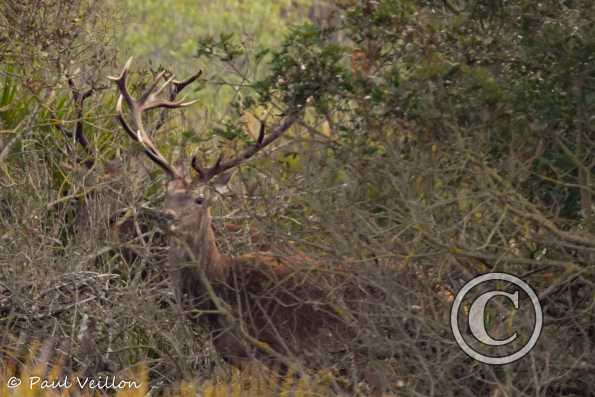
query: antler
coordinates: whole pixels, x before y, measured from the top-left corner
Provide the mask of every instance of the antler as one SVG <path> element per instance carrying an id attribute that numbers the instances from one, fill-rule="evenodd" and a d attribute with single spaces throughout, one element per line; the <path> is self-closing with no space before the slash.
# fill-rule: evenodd
<path id="1" fill-rule="evenodd" d="M 205 182 L 211 179 L 215 176 L 229 169 L 236 167 L 253 156 L 259 151 L 273 142 L 292 126 L 295 121 L 299 118 L 301 108 L 299 106 L 296 110 L 290 112 L 280 124 L 265 138 L 265 124 L 261 121 L 259 135 L 255 143 L 246 149 L 238 155 L 230 160 L 224 161 L 223 154 L 220 154 L 214 165 L 206 170 L 201 167 L 195 154 L 192 159 L 192 167 L 197 173 L 200 181 Z"/>
<path id="2" fill-rule="evenodd" d="M 185 88 L 199 78 L 202 74 L 202 70 L 199 71 L 185 80 L 180 81 L 176 80 L 172 80 L 172 85 L 169 94 L 169 100 L 174 101 L 179 93 Z M 165 111 L 167 109 L 163 109 L 160 114 L 157 122 L 152 132 L 154 134 L 165 124 L 166 120 Z"/>
<path id="3" fill-rule="evenodd" d="M 162 168 L 171 179 L 183 177 L 164 157 L 155 146 L 144 129 L 142 115 L 144 111 L 156 108 L 179 108 L 191 105 L 197 101 L 184 102 L 183 100 L 175 101 L 176 95 L 200 76 L 201 71 L 183 81 L 174 80 L 173 75 L 158 87 L 160 79 L 164 78 L 165 72 L 159 73 L 146 91 L 139 99 L 135 99 L 127 90 L 127 79 L 132 58 L 130 58 L 125 65 L 120 75 L 116 77 L 107 77 L 118 85 L 120 93 L 116 108 L 119 120 L 125 130 L 132 139 L 141 144 L 148 157 Z M 197 173 L 200 181 L 206 182 L 221 173 L 237 166 L 252 157 L 259 151 L 273 142 L 292 126 L 299 116 L 303 107 L 297 106 L 294 110 L 288 113 L 284 120 L 265 137 L 265 124 L 261 123 L 259 135 L 255 143 L 230 160 L 224 161 L 223 154 L 219 156 L 215 164 L 206 170 L 200 166 L 197 156 L 193 156 L 191 165 Z M 123 106 L 124 100 L 130 109 L 137 131 L 133 130 L 124 117 Z M 170 99 L 163 99 L 158 96 L 173 83 L 173 88 L 170 92 Z"/>
<path id="4" fill-rule="evenodd" d="M 132 61 L 132 56 L 127 62 L 119 76 L 109 76 L 108 78 L 116 83 L 120 92 L 116 108 L 119 120 L 125 130 L 132 139 L 141 144 L 148 157 L 165 171 L 168 176 L 173 179 L 182 177 L 179 173 L 165 158 L 155 146 L 145 131 L 142 119 L 142 114 L 144 111 L 156 108 L 167 108 L 169 109 L 180 108 L 192 105 L 195 101 L 184 102 L 184 100 L 177 101 L 160 98 L 159 96 L 170 84 L 174 83 L 175 90 L 179 92 L 179 85 L 183 88 L 199 77 L 198 74 L 182 82 L 175 81 L 173 75 L 158 87 L 159 83 L 164 76 L 165 72 L 159 73 L 144 94 L 138 99 L 134 98 L 128 91 L 127 86 L 127 79 L 130 65 Z M 130 109 L 134 123 L 137 129 L 136 131 L 130 126 L 124 117 L 123 106 L 124 100 Z"/>

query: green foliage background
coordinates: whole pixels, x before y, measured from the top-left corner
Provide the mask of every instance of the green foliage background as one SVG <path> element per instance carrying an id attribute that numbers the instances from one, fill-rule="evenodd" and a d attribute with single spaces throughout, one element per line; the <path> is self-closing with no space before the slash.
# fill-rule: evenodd
<path id="1" fill-rule="evenodd" d="M 193 70 L 192 58 L 197 54 L 197 38 L 209 36 L 216 37 L 227 34 L 237 35 L 239 41 L 249 46 L 259 48 L 270 48 L 279 44 L 283 36 L 293 24 L 305 21 L 307 7 L 311 6 L 314 0 L 236 1 L 232 0 L 212 1 L 173 0 L 163 1 L 137 1 L 127 0 L 119 4 L 124 4 L 126 21 L 120 33 L 122 42 L 121 49 L 126 52 L 133 52 L 143 59 L 157 64 L 172 65 L 184 72 Z"/>

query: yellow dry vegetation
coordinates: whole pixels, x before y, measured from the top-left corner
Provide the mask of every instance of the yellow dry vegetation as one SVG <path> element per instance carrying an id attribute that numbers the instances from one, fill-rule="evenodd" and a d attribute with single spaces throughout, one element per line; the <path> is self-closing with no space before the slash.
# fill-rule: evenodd
<path id="1" fill-rule="evenodd" d="M 83 383 L 88 379 L 79 374 L 65 374 L 63 370 L 63 360 L 59 359 L 52 363 L 45 361 L 38 345 L 30 349 L 30 355 L 22 365 L 15 365 L 13 360 L 0 361 L 0 397 L 144 397 L 148 396 L 181 397 L 194 397 L 198 395 L 206 397 L 265 397 L 270 396 L 291 397 L 309 397 L 334 395 L 331 386 L 337 380 L 332 372 L 324 370 L 314 374 L 300 377 L 290 373 L 282 376 L 260 365 L 248 365 L 240 369 L 234 367 L 229 374 L 222 370 L 211 379 L 199 381 L 186 381 L 164 390 L 151 390 L 146 366 L 141 365 L 126 375 L 113 377 L 97 377 L 105 383 L 91 387 L 89 381 L 81 388 L 79 381 Z"/>

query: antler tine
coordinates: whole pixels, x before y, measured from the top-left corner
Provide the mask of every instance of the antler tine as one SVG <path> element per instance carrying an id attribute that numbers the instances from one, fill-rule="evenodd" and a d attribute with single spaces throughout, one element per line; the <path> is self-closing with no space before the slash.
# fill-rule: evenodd
<path id="1" fill-rule="evenodd" d="M 259 131 L 259 135 L 257 139 L 256 144 L 258 146 L 262 145 L 264 138 L 266 127 L 265 123 L 263 122 L 261 122 Z"/>
<path id="2" fill-rule="evenodd" d="M 155 91 L 154 96 L 156 97 L 162 93 L 165 88 L 169 86 L 174 80 L 174 75 L 172 75 Z"/>
<path id="3" fill-rule="evenodd" d="M 120 75 L 118 76 L 108 76 L 108 78 L 116 83 L 123 98 L 127 102 L 128 106 L 132 109 L 135 107 L 136 101 L 130 94 L 128 91 L 126 82 L 129 71 L 129 69 L 133 59 L 131 56 L 126 63 Z"/>
<path id="4" fill-rule="evenodd" d="M 139 107 L 142 111 L 157 108 L 167 108 L 172 109 L 186 107 L 198 102 L 196 100 L 185 102 L 183 99 L 178 101 L 170 100 L 159 98 L 159 96 L 163 91 L 166 88 L 174 82 L 174 77 L 172 76 L 168 79 L 158 88 L 157 87 L 158 82 L 163 76 L 165 72 L 161 72 L 156 78 L 154 82 L 151 86 L 139 101 Z"/>
<path id="5" fill-rule="evenodd" d="M 143 109 L 151 109 L 159 107 L 172 109 L 176 108 L 180 108 L 189 106 L 197 102 L 196 100 L 185 102 L 183 98 L 177 101 L 173 100 L 159 99 L 158 95 L 162 93 L 164 89 L 170 85 L 174 80 L 174 76 L 172 76 L 159 87 L 150 97 L 150 101 L 143 105 Z"/>
<path id="6" fill-rule="evenodd" d="M 173 97 L 169 96 L 172 101 L 178 93 L 182 91 L 185 87 L 189 85 L 198 79 L 202 74 L 202 70 L 199 70 L 199 71 L 185 80 L 180 81 L 176 80 L 173 80 L 174 90 L 172 94 Z"/>
<path id="7" fill-rule="evenodd" d="M 167 108 L 172 109 L 185 107 L 194 104 L 197 100 L 185 102 L 183 99 L 178 101 L 170 100 L 159 98 L 159 95 L 169 86 L 175 81 L 173 75 L 164 82 L 158 87 L 159 82 L 165 74 L 165 71 L 161 71 L 156 77 L 151 85 L 138 101 L 139 107 L 142 111 L 161 107 L 162 108 Z"/>
<path id="8" fill-rule="evenodd" d="M 127 122 L 124 117 L 123 110 L 122 101 L 123 103 L 123 95 L 120 95 L 117 102 L 116 106 L 116 110 L 118 114 L 118 119 L 126 132 L 132 139 L 138 142 L 140 142 L 139 136 L 138 135 L 130 126 Z"/>
<path id="9" fill-rule="evenodd" d="M 200 165 L 198 159 L 196 155 L 193 156 L 191 164 L 194 170 L 196 170 L 199 175 L 199 179 L 203 181 L 207 181 L 216 175 L 224 171 L 218 170 L 223 160 L 223 153 L 220 153 L 214 165 L 207 170 L 203 170 Z"/>
<path id="10" fill-rule="evenodd" d="M 160 99 L 156 99 L 152 101 L 145 104 L 143 109 L 145 110 L 157 108 L 162 108 L 173 109 L 187 107 L 197 102 L 197 100 L 194 100 L 186 102 L 182 99 L 178 101 L 173 101 Z"/>
<path id="11" fill-rule="evenodd" d="M 237 156 L 227 161 L 223 161 L 223 154 L 220 154 L 215 164 L 207 170 L 202 169 L 195 154 L 192 160 L 192 166 L 197 172 L 200 181 L 205 182 L 211 179 L 215 176 L 239 165 L 255 155 L 259 151 L 273 142 L 277 139 L 295 123 L 301 113 L 301 107 L 288 113 L 283 122 L 273 129 L 271 133 L 265 138 L 265 131 L 266 127 L 264 122 L 261 122 L 261 125 L 258 138 L 254 144 L 246 149 Z"/>
<path id="12" fill-rule="evenodd" d="M 198 72 L 186 79 L 181 81 L 175 80 L 171 81 L 173 86 L 169 93 L 169 101 L 175 101 L 177 95 L 189 85 L 196 80 L 197 80 L 202 73 L 202 70 L 199 70 Z M 165 114 L 165 109 L 168 109 L 164 107 L 160 115 L 159 120 L 154 129 L 153 132 L 157 131 L 164 125 L 166 121 Z M 192 103 L 185 103 L 186 107 L 187 106 Z"/>
<path id="13" fill-rule="evenodd" d="M 148 100 L 154 96 L 158 95 L 161 90 L 161 89 L 155 92 L 155 89 L 158 85 L 160 80 L 161 80 L 165 73 L 165 71 L 161 71 L 154 79 L 154 80 L 144 93 L 139 99 L 139 103 L 143 104 L 148 101 Z"/>
<path id="14" fill-rule="evenodd" d="M 197 155 L 194 155 L 192 158 L 191 165 L 198 175 L 200 180 L 205 180 L 206 178 L 206 174 L 204 170 L 200 167 L 197 157 Z"/>

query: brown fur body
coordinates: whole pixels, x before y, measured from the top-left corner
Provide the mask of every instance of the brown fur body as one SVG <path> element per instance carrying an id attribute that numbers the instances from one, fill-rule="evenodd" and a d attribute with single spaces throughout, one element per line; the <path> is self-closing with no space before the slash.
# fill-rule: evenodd
<path id="1" fill-rule="evenodd" d="M 234 317 L 249 335 L 285 356 L 302 356 L 326 351 L 341 350 L 348 339 L 341 320 L 329 303 L 330 299 L 322 288 L 324 275 L 316 262 L 299 252 L 277 255 L 270 252 L 255 252 L 235 257 L 220 254 L 210 223 L 210 215 L 192 222 L 178 224 L 170 239 L 170 251 L 169 262 L 172 267 L 173 288 L 186 309 L 205 313 L 198 316 L 199 323 L 211 332 L 216 350 L 227 359 L 262 357 L 262 350 L 247 342 L 240 331 L 226 321 L 225 315 L 214 313 L 218 310 L 210 298 L 198 271 L 199 267 L 203 270 L 217 297 L 229 307 Z M 197 211 L 197 217 L 201 218 L 201 213 Z"/>

